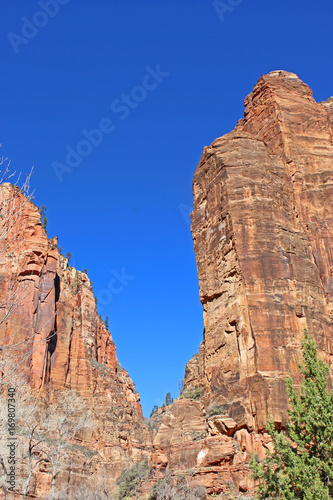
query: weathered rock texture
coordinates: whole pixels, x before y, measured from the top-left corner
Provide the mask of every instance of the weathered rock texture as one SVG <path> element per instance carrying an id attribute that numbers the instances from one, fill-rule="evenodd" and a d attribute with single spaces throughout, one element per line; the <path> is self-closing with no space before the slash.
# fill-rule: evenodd
<path id="1" fill-rule="evenodd" d="M 92 432 L 83 436 L 80 445 L 88 453 L 73 453 L 72 468 L 63 471 L 57 480 L 57 491 L 67 490 L 69 499 L 71 491 L 70 485 L 86 481 L 93 482 L 97 473 L 104 476 L 106 485 L 110 485 L 115 477 L 124 466 L 143 457 L 150 448 L 150 436 L 143 421 L 139 395 L 127 373 L 117 361 L 116 348 L 108 331 L 98 316 L 92 286 L 86 274 L 75 270 L 58 251 L 56 238 L 49 241 L 41 224 L 39 209 L 8 183 L 0 186 L 0 200 L 2 212 L 6 214 L 7 226 L 0 227 L 0 280 L 1 314 L 0 334 L 1 346 L 8 346 L 7 357 L 22 370 L 35 390 L 52 401 L 61 396 L 63 390 L 76 391 L 87 400 L 87 411 L 91 409 L 94 416 L 94 424 Z M 30 494 L 40 498 L 50 486 L 50 478 L 46 471 L 39 470 L 33 479 Z"/>
<path id="2" fill-rule="evenodd" d="M 333 100 L 318 104 L 313 98 L 311 90 L 294 74 L 282 71 L 275 71 L 260 78 L 252 93 L 245 100 L 244 119 L 239 121 L 234 131 L 214 141 L 211 146 L 205 148 L 193 179 L 194 205 L 192 215 L 192 228 L 205 330 L 198 357 L 190 360 L 185 373 L 185 391 L 196 386 L 203 388 L 203 396 L 194 408 L 179 401 L 169 410 L 154 440 L 155 447 L 166 454 L 170 463 L 194 465 L 196 452 L 198 464 L 222 467 L 225 480 L 232 479 L 242 492 L 251 487 L 244 467 L 253 448 L 260 456 L 269 440 L 264 433 L 267 414 L 272 415 L 277 427 L 285 426 L 287 404 L 284 377 L 290 373 L 299 382 L 297 363 L 300 357 L 300 340 L 305 326 L 316 340 L 322 357 L 332 368 L 333 342 L 332 320 L 333 310 L 333 214 Z M 221 405 L 224 415 L 211 422 L 205 412 L 215 402 Z M 190 443 L 190 426 L 194 431 L 203 429 L 206 422 L 209 437 Z M 219 490 L 206 475 L 206 484 Z"/>
<path id="3" fill-rule="evenodd" d="M 332 268 L 333 218 L 333 99 L 317 104 L 309 88 L 295 74 L 275 70 L 260 79 L 245 101 L 245 114 L 234 130 L 205 148 L 193 180 L 194 206 L 192 216 L 192 230 L 199 277 L 200 297 L 204 311 L 204 337 L 199 352 L 186 366 L 183 396 L 153 418 L 153 451 L 149 461 L 158 472 L 153 481 L 167 469 L 176 472 L 191 469 L 192 482 L 206 486 L 209 493 L 233 489 L 246 493 L 254 486 L 248 478 L 248 462 L 252 450 L 261 458 L 272 443 L 265 431 L 267 414 L 271 415 L 277 427 L 285 427 L 287 405 L 284 377 L 290 373 L 299 382 L 300 341 L 305 326 L 318 343 L 320 355 L 333 368 L 333 277 Z M 86 398 L 96 420 L 95 432 L 81 435 L 81 452 L 73 453 L 72 468 L 63 472 L 58 479 L 58 490 L 84 482 L 89 475 L 100 474 L 106 482 L 131 460 L 139 460 L 150 448 L 150 438 L 142 420 L 139 399 L 132 382 L 117 362 L 115 348 L 110 335 L 98 317 L 91 285 L 85 273 L 76 272 L 58 252 L 55 240 L 48 240 L 41 226 L 39 211 L 30 201 L 12 211 L 14 221 L 7 234 L 0 233 L 0 295 L 7 306 L 0 308 L 0 337 L 2 344 L 23 341 L 17 352 L 26 376 L 36 391 L 55 399 L 65 389 L 77 391 Z M 32 482 L 34 495 L 39 498 L 49 487 L 48 465 L 44 463 Z M 8 183 L 0 189 L 1 204 L 11 199 L 13 189 Z"/>
<path id="4" fill-rule="evenodd" d="M 245 99 L 245 118 L 239 121 L 234 132 L 214 141 L 204 152 L 193 181 L 194 201 L 192 228 L 199 275 L 200 296 L 204 309 L 205 335 L 199 358 L 199 370 L 202 383 L 213 398 L 230 405 L 237 402 L 242 406 L 243 424 L 250 429 L 264 429 L 267 412 L 271 414 L 276 422 L 284 422 L 287 406 L 283 378 L 289 373 L 296 373 L 300 349 L 300 337 L 305 326 L 314 335 L 327 361 L 331 360 L 333 340 L 331 318 L 333 282 L 332 269 L 333 217 L 333 135 L 326 107 L 314 101 L 311 90 L 292 73 L 274 72 L 261 78 L 251 94 Z"/>

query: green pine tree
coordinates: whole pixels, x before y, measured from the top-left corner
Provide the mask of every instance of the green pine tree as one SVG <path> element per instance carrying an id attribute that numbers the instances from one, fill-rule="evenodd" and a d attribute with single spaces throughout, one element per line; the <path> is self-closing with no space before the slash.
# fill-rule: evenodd
<path id="1" fill-rule="evenodd" d="M 156 405 L 154 405 L 150 414 L 150 419 L 158 410 L 158 406 Z"/>
<path id="2" fill-rule="evenodd" d="M 327 391 L 329 368 L 322 360 L 318 359 L 316 343 L 309 336 L 306 330 L 302 343 L 303 363 L 298 366 L 303 376 L 300 393 L 296 390 L 290 377 L 286 378 L 287 390 L 292 409 L 288 411 L 289 417 L 289 423 L 285 434 L 275 431 L 273 421 L 268 419 L 267 428 L 273 439 L 274 451 L 267 453 L 264 459 L 260 462 L 253 456 L 250 464 L 252 471 L 252 477 L 259 482 L 258 491 L 258 498 L 263 500 L 269 498 L 288 500 L 295 499 L 320 500 L 333 498 L 333 390 Z"/>
<path id="3" fill-rule="evenodd" d="M 40 208 L 40 213 L 42 222 L 42 226 L 45 232 L 47 232 L 47 219 L 46 215 L 47 207 L 43 205 Z"/>
<path id="4" fill-rule="evenodd" d="M 165 401 L 166 406 L 168 406 L 172 404 L 173 403 L 173 399 L 170 392 L 169 392 L 166 394 Z"/>
<path id="5" fill-rule="evenodd" d="M 43 204 L 40 208 L 40 212 L 41 216 L 42 217 L 46 215 L 47 207 L 44 205 Z"/>

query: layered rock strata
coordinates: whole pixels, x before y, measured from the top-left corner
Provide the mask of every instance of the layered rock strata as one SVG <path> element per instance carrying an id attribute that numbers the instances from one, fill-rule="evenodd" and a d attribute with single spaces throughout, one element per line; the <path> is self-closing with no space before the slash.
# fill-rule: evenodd
<path id="1" fill-rule="evenodd" d="M 79 444 L 85 453 L 73 453 L 71 465 L 60 474 L 56 484 L 57 491 L 67 491 L 70 499 L 71 485 L 94 481 L 96 474 L 103 475 L 106 485 L 110 486 L 123 467 L 146 456 L 150 445 L 150 437 L 143 420 L 139 396 L 131 379 L 117 361 L 116 348 L 109 332 L 97 313 L 95 299 L 91 283 L 86 273 L 75 270 L 59 252 L 56 239 L 48 239 L 42 226 L 39 209 L 10 184 L 3 184 L 0 188 L 1 213 L 5 215 L 0 230 L 0 291 L 1 303 L 0 334 L 1 346 L 6 349 L 7 362 L 24 373 L 27 381 L 41 397 L 46 397 L 52 403 L 62 397 L 63 391 L 75 391 L 86 401 L 87 411 L 91 410 L 94 417 L 94 424 L 90 433 L 85 432 Z M 50 488 L 50 477 L 46 467 L 34 474 L 30 494 L 39 498 Z"/>
<path id="2" fill-rule="evenodd" d="M 300 358 L 302 331 L 307 328 L 318 344 L 320 356 L 332 367 L 333 341 L 332 319 L 333 265 L 333 127 L 333 98 L 323 103 L 316 103 L 309 87 L 294 74 L 283 71 L 275 71 L 260 78 L 253 91 L 245 100 L 244 119 L 239 120 L 234 131 L 214 141 L 212 145 L 205 148 L 193 178 L 193 197 L 192 228 L 205 330 L 199 354 L 188 363 L 185 374 L 185 391 L 202 388 L 201 400 L 187 406 L 179 400 L 168 411 L 154 440 L 159 455 L 164 454 L 170 464 L 220 467 L 219 489 L 206 473 L 206 484 L 213 491 L 222 491 L 227 481 L 232 480 L 242 492 L 251 487 L 251 482 L 247 479 L 246 464 L 253 449 L 261 456 L 269 445 L 269 437 L 264 433 L 267 415 L 271 415 L 277 428 L 285 427 L 288 407 L 284 378 L 289 374 L 299 383 L 298 362 Z M 189 434 L 204 430 L 206 436 L 196 439 Z M 220 415 L 208 417 L 216 405 L 220 408 Z M 220 482 L 222 468 L 225 481 Z"/>
<path id="3" fill-rule="evenodd" d="M 267 415 L 271 415 L 277 428 L 285 428 L 288 408 L 284 379 L 289 373 L 299 383 L 300 340 L 305 327 L 316 340 L 321 357 L 332 367 L 333 275 L 332 271 L 333 135 L 333 99 L 317 104 L 309 88 L 293 73 L 275 71 L 260 78 L 252 93 L 245 100 L 245 112 L 234 131 L 218 139 L 205 149 L 193 179 L 194 203 L 192 217 L 192 227 L 205 329 L 198 355 L 193 357 L 186 367 L 182 397 L 158 414 L 150 462 L 157 471 L 190 471 L 191 480 L 206 487 L 210 494 L 234 489 L 245 494 L 254 486 L 248 476 L 248 462 L 252 450 L 260 457 L 272 446 L 265 428 Z M 139 398 L 133 383 L 117 361 L 115 346 L 109 333 L 98 316 L 91 284 L 86 274 L 76 271 L 58 251 L 56 240 L 48 240 L 42 228 L 38 209 L 8 184 L 0 188 L 1 213 L 7 213 L 0 226 L 0 335 L 2 352 L 11 353 L 35 391 L 53 402 L 66 390 L 78 392 L 87 402 L 87 409 L 93 412 L 95 425 L 93 433 L 84 432 L 77 438 L 70 468 L 64 469 L 57 479 L 57 489 L 69 492 L 89 478 L 102 477 L 108 489 L 123 466 L 140 459 L 150 451 L 150 438 L 143 422 Z M 33 476 L 30 497 L 41 498 L 50 488 L 49 470 L 45 462 Z"/>

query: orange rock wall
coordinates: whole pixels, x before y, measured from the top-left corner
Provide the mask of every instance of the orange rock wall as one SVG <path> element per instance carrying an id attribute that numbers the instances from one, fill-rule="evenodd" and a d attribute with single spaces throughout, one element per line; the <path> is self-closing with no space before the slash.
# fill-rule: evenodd
<path id="1" fill-rule="evenodd" d="M 199 357 L 200 379 L 206 390 L 207 402 L 217 399 L 228 406 L 232 417 L 250 430 L 264 428 L 267 413 L 271 414 L 277 423 L 285 423 L 287 403 L 283 378 L 289 373 L 296 375 L 302 332 L 305 326 L 315 338 L 326 361 L 332 362 L 333 340 L 331 317 L 332 300 L 333 184 L 333 137 L 326 106 L 315 102 L 310 89 L 293 73 L 273 72 L 261 78 L 245 101 L 244 119 L 239 121 L 235 130 L 219 139 L 205 149 L 193 179 L 194 206 L 192 216 L 192 230 L 199 277 L 200 295 L 204 310 L 205 334 Z"/>
<path id="2" fill-rule="evenodd" d="M 287 400 L 284 379 L 289 373 L 299 382 L 300 341 L 305 326 L 316 340 L 321 357 L 333 367 L 333 277 L 332 268 L 333 218 L 333 99 L 317 104 L 309 88 L 296 75 L 282 71 L 275 71 L 260 78 L 253 91 L 245 100 L 244 119 L 239 121 L 234 131 L 214 141 L 212 145 L 205 148 L 193 179 L 194 203 L 192 217 L 192 228 L 205 330 L 198 356 L 194 356 L 186 367 L 184 383 L 185 397 L 177 400 L 156 417 L 150 462 L 158 471 L 190 469 L 193 481 L 206 487 L 208 492 L 250 492 L 254 486 L 248 476 L 248 462 L 252 450 L 261 458 L 271 444 L 265 429 L 267 414 L 272 415 L 277 427 L 286 425 Z M 0 226 L 0 295 L 7 306 L 0 311 L 0 336 L 2 345 L 15 342 L 19 347 L 17 355 L 27 377 L 36 391 L 55 399 L 60 390 L 76 390 L 88 400 L 87 406 L 94 411 L 96 426 L 92 435 L 83 435 L 81 445 L 95 453 L 88 464 L 79 456 L 73 456 L 73 468 L 60 475 L 58 487 L 79 483 L 99 473 L 111 481 L 130 460 L 139 460 L 151 450 L 151 439 L 143 422 L 139 397 L 130 378 L 117 362 L 115 346 L 109 333 L 98 317 L 91 284 L 86 274 L 77 271 L 58 253 L 56 240 L 48 240 L 41 226 L 39 210 L 30 202 L 22 202 L 22 195 L 13 197 L 13 188 L 7 184 L 0 187 L 0 204 L 12 205 L 10 230 L 3 232 Z M 34 480 L 35 495 L 45 494 L 47 481 L 41 470 Z M 202 396 L 195 400 L 185 396 L 194 388 L 202 388 Z"/>
<path id="3" fill-rule="evenodd" d="M 285 427 L 288 403 L 284 379 L 289 374 L 299 383 L 298 363 L 300 359 L 303 330 L 307 328 L 318 344 L 320 356 L 333 368 L 332 294 L 333 290 L 332 252 L 333 242 L 333 99 L 317 104 L 309 88 L 296 75 L 282 71 L 275 71 L 260 78 L 253 91 L 245 100 L 244 119 L 239 120 L 234 131 L 214 141 L 211 146 L 205 147 L 193 180 L 192 232 L 198 272 L 200 300 L 203 306 L 204 333 L 198 356 L 194 356 L 186 365 L 183 396 L 193 393 L 193 388 L 202 388 L 202 396 L 198 400 L 180 399 L 167 408 L 154 438 L 155 451 L 151 458 L 157 467 L 185 468 L 194 467 L 194 479 L 210 492 L 248 492 L 254 489 L 249 476 L 248 461 L 253 451 L 261 458 L 271 445 L 265 429 L 267 415 L 272 416 L 277 427 Z"/>
<path id="4" fill-rule="evenodd" d="M 0 202 L 2 211 L 11 216 L 12 221 L 4 232 L 0 227 L 0 301 L 7 306 L 0 309 L 0 337 L 1 345 L 13 346 L 7 352 L 10 362 L 24 373 L 34 389 L 54 402 L 64 390 L 76 391 L 86 399 L 87 410 L 92 410 L 94 417 L 94 426 L 90 435 L 85 435 L 80 443 L 93 457 L 87 464 L 83 456 L 72 456 L 73 467 L 63 471 L 58 480 L 57 491 L 61 491 L 66 486 L 96 479 L 98 473 L 106 478 L 106 483 L 112 484 L 117 474 L 132 461 L 137 461 L 147 455 L 151 442 L 149 434 L 143 419 L 139 396 L 131 379 L 117 361 L 116 348 L 109 332 L 98 316 L 92 286 L 86 274 L 78 271 L 69 265 L 67 259 L 58 253 L 57 239 L 48 239 L 41 225 L 39 209 L 9 184 L 3 184 L 0 188 Z M 45 474 L 38 473 L 32 483 L 38 495 L 44 493 Z"/>

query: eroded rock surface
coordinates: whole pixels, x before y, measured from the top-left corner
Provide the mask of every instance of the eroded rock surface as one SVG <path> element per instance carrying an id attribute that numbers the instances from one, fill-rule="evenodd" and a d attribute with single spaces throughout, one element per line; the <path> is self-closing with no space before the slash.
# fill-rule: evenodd
<path id="1" fill-rule="evenodd" d="M 200 403 L 204 407 L 201 418 L 206 419 L 209 437 L 203 436 L 191 445 L 197 453 L 198 466 L 215 466 L 214 472 L 200 469 L 200 480 L 212 491 L 224 491 L 226 482 L 232 480 L 240 491 L 247 491 L 251 486 L 246 465 L 253 450 L 261 457 L 269 444 L 269 437 L 264 433 L 268 413 L 272 416 L 277 427 L 285 427 L 288 407 L 284 379 L 289 373 L 299 383 L 298 362 L 300 358 L 302 333 L 306 327 L 318 344 L 320 356 L 332 367 L 333 341 L 332 321 L 333 293 L 332 251 L 333 237 L 333 100 L 317 103 L 313 98 L 311 89 L 294 74 L 283 71 L 275 71 L 260 78 L 253 91 L 245 100 L 244 119 L 239 121 L 234 131 L 214 141 L 211 146 L 205 147 L 193 180 L 194 205 L 192 215 L 192 228 L 205 330 L 197 359 L 192 358 L 185 371 L 185 389 L 200 387 L 204 390 Z M 177 401 L 177 418 L 165 417 L 165 423 L 175 425 L 169 432 L 173 447 L 166 449 L 166 427 L 162 424 L 153 442 L 160 452 L 165 451 L 172 464 L 179 457 L 192 467 L 194 451 L 179 431 L 183 426 Z M 209 408 L 219 403 L 224 415 L 209 417 Z M 188 421 L 194 410 L 185 405 Z"/>
<path id="2" fill-rule="evenodd" d="M 180 469 L 189 474 L 194 484 L 204 485 L 209 493 L 232 492 L 248 494 L 254 487 L 248 476 L 248 463 L 252 451 L 261 458 L 271 446 L 270 436 L 265 432 L 267 414 L 271 415 L 277 428 L 285 427 L 288 407 L 284 378 L 289 374 L 299 383 L 298 362 L 300 358 L 302 332 L 306 326 L 318 344 L 320 356 L 332 367 L 333 274 L 332 270 L 333 192 L 333 99 L 316 104 L 309 87 L 294 74 L 282 71 L 274 71 L 260 78 L 253 91 L 245 100 L 244 118 L 239 121 L 234 131 L 214 141 L 212 145 L 205 148 L 193 179 L 194 206 L 192 216 L 192 227 L 205 329 L 198 355 L 189 360 L 185 373 L 183 397 L 158 413 L 152 434 L 154 448 L 149 460 L 160 478 L 166 469 L 177 474 Z M 81 446 L 91 453 L 89 460 L 78 453 L 73 454 L 72 468 L 59 476 L 58 487 L 82 482 L 98 473 L 110 481 L 130 461 L 138 461 L 151 450 L 151 441 L 142 419 L 139 398 L 128 375 L 117 362 L 115 346 L 109 333 L 98 317 L 91 284 L 86 274 L 71 268 L 65 258 L 59 255 L 56 240 L 48 240 L 41 226 L 39 210 L 29 201 L 20 212 L 8 234 L 0 240 L 0 291 L 2 297 L 19 297 L 18 306 L 12 309 L 8 320 L 1 323 L 0 338 L 26 342 L 20 354 L 26 376 L 36 391 L 56 397 L 62 389 L 75 390 L 87 399 L 96 419 L 96 431 L 91 435 L 82 435 Z M 38 472 L 32 481 L 35 496 L 41 497 L 50 485 L 46 468 Z M 7 184 L 0 189 L 0 203 L 11 197 L 12 188 Z M 145 485 L 147 495 L 151 485 Z"/>
<path id="3" fill-rule="evenodd" d="M 140 460 L 148 453 L 151 443 L 149 434 L 143 420 L 139 396 L 131 379 L 117 361 L 116 348 L 109 332 L 98 315 L 91 283 L 86 273 L 75 270 L 59 252 L 56 238 L 49 241 L 41 224 L 39 209 L 8 183 L 0 187 L 0 201 L 2 208 L 11 219 L 7 229 L 0 228 L 0 293 L 2 308 L 0 331 L 1 346 L 14 346 L 7 352 L 13 354 L 12 362 L 18 366 L 37 393 L 53 402 L 60 398 L 63 390 L 78 392 L 86 400 L 87 410 L 93 411 L 94 421 L 92 431 L 81 436 L 80 445 L 87 453 L 73 453 L 69 466 L 57 477 L 56 491 L 69 491 L 67 498 L 71 498 L 71 485 L 95 482 L 98 473 L 105 485 L 110 486 L 119 472 L 131 462 Z M 40 498 L 49 491 L 50 483 L 47 466 L 43 463 L 31 481 L 30 495 Z"/>
<path id="4" fill-rule="evenodd" d="M 205 338 L 199 355 L 201 380 L 206 389 L 207 399 L 217 399 L 228 406 L 239 401 L 244 409 L 244 416 L 256 430 L 264 429 L 267 413 L 271 414 L 276 422 L 285 424 L 287 403 L 283 378 L 289 373 L 296 374 L 302 333 L 305 326 L 315 338 L 326 361 L 330 362 L 332 353 L 332 329 L 331 318 L 333 277 L 332 273 L 333 153 L 332 130 L 325 105 L 315 103 L 310 89 L 294 74 L 278 71 L 262 77 L 245 101 L 244 119 L 239 121 L 235 131 L 219 139 L 205 149 L 193 180 L 194 206 L 192 217 L 192 229 L 199 276 L 200 296 L 204 310 Z"/>

